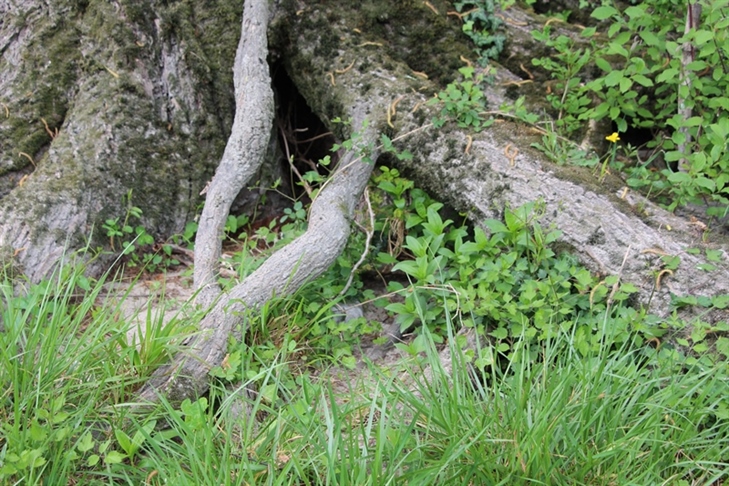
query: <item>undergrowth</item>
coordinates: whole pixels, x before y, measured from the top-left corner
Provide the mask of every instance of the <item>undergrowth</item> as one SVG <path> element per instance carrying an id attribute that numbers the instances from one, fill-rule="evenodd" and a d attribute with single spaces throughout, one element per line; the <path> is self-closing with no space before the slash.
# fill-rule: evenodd
<path id="1" fill-rule="evenodd" d="M 631 297 L 635 289 L 615 276 L 598 280 L 569 256 L 552 249 L 559 230 L 539 226 L 539 204 L 506 210 L 503 221 L 490 220 L 473 229 L 443 216 L 445 208 L 392 168 L 380 167 L 368 188 L 375 224 L 354 235 L 345 252 L 327 272 L 289 297 L 275 298 L 246 317 L 246 339 L 231 342 L 224 363 L 210 372 L 214 380 L 208 395 L 174 406 L 163 399 L 159 408 L 137 412 L 133 392 L 194 332 L 195 310 L 185 308 L 172 320 L 163 320 L 164 308 L 133 324 L 121 312 L 125 294 L 117 300 L 103 300 L 106 279 L 88 280 L 80 267 L 66 266 L 49 280 L 14 293 L 18 280 L 3 279 L 0 347 L 0 480 L 10 484 L 519 484 L 538 482 L 554 484 L 708 484 L 724 481 L 729 460 L 729 393 L 723 341 L 707 347 L 707 335 L 724 330 L 728 324 L 696 325 L 697 331 L 679 345 L 663 336 L 688 323 L 646 315 Z M 394 367 L 358 361 L 360 343 L 379 336 L 381 326 L 362 315 L 344 318 L 345 306 L 356 307 L 366 299 L 386 308 L 410 337 L 397 345 L 403 359 Z M 305 222 L 295 205 L 262 241 L 254 233 L 233 259 L 237 275 L 223 280 L 227 286 L 246 276 L 267 255 L 304 230 Z M 361 275 L 378 274 L 389 282 L 385 296 L 373 293 Z M 729 303 L 719 297 L 699 302 L 686 297 L 675 304 L 721 308 Z M 370 252 L 350 285 L 344 285 L 370 238 Z"/>
<path id="2" fill-rule="evenodd" d="M 648 195 L 671 210 L 692 205 L 703 207 L 707 216 L 722 221 L 729 213 L 729 154 L 725 143 L 729 132 L 729 97 L 727 93 L 727 66 L 729 62 L 729 0 L 690 2 L 696 18 L 686 31 L 687 5 L 661 0 L 624 4 L 608 0 L 599 5 L 586 1 L 580 2 L 580 8 L 591 11 L 592 24 L 565 30 L 559 35 L 553 25 L 570 21 L 570 10 L 549 12 L 542 28 L 532 30 L 533 39 L 550 50 L 549 54 L 534 58 L 531 64 L 552 79 L 544 89 L 546 104 L 552 109 L 546 116 L 524 110 L 524 97 L 498 110 L 486 111 L 485 77 L 470 67 L 462 73 L 462 80 L 453 83 L 436 96 L 444 109 L 435 122 L 440 125 L 449 119 L 476 130 L 493 123 L 493 116 L 515 117 L 543 131 L 542 142 L 533 144 L 555 162 L 595 167 L 603 178 L 607 169 L 622 175 L 629 187 Z M 489 2 L 457 2 L 471 8 L 469 15 L 481 16 L 490 40 L 500 21 Z M 481 37 L 469 31 L 473 21 L 467 15 L 462 19 L 464 32 L 471 38 L 480 62 L 484 65 L 500 51 L 483 51 Z M 594 135 L 595 129 L 604 132 L 603 137 L 623 137 L 634 142 L 620 142 L 620 157 L 615 157 L 615 149 Z M 514 2 L 502 1 L 502 8 L 508 8 Z"/>
<path id="3" fill-rule="evenodd" d="M 597 345 L 580 351 L 577 324 L 559 326 L 535 346 L 525 327 L 510 339 L 510 357 L 499 366 L 488 366 L 492 337 L 470 330 L 482 346 L 466 347 L 466 309 L 453 307 L 447 298 L 435 298 L 433 305 L 440 305 L 438 335 L 422 326 L 418 352 L 395 367 L 369 364 L 344 382 L 337 368 L 314 375 L 301 368 L 300 353 L 313 351 L 291 337 L 298 331 L 268 326 L 276 319 L 304 323 L 300 308 L 289 307 L 302 296 L 274 301 L 260 316 L 260 325 L 250 325 L 255 339 L 231 345 L 230 376 L 221 376 L 207 396 L 175 406 L 163 400 L 158 408 L 135 413 L 132 393 L 149 375 L 159 356 L 173 352 L 190 331 L 179 318 L 162 325 L 173 331 L 152 341 L 154 352 L 137 355 L 138 348 L 125 345 L 129 325 L 115 312 L 119 302 L 98 307 L 104 281 L 92 283 L 83 297 L 77 296 L 82 272 L 67 269 L 41 285 L 29 287 L 25 297 L 18 298 L 4 279 L 0 368 L 0 480 L 5 484 L 267 484 L 271 485 L 380 484 L 718 484 L 725 481 L 729 455 L 729 382 L 723 360 L 710 367 L 666 347 L 654 348 L 625 339 L 607 308 L 595 313 L 601 329 Z M 418 321 L 428 322 L 434 319 L 419 310 Z M 448 351 L 452 366 L 445 367 L 441 355 Z M 288 314 L 275 313 L 280 305 Z"/>

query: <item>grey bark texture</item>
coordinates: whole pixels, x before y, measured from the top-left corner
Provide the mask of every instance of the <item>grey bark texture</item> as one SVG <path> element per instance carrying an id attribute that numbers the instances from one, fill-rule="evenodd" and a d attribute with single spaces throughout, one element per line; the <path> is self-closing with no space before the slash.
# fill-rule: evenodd
<path id="1" fill-rule="evenodd" d="M 226 220 L 233 202 L 241 190 L 259 170 L 267 150 L 274 118 L 274 102 L 268 63 L 267 33 L 270 11 L 268 0 L 246 0 L 240 38 L 234 68 L 234 79 L 236 98 L 236 112 L 232 128 L 222 159 L 214 177 L 207 188 L 205 204 L 200 218 L 195 244 L 194 284 L 198 292 L 197 300 L 205 307 L 209 306 L 221 291 L 216 279 L 222 248 L 222 238 Z"/>
<path id="2" fill-rule="evenodd" d="M 159 240 L 180 232 L 196 213 L 200 192 L 218 164 L 232 121 L 235 106 L 231 68 L 239 33 L 238 24 L 243 7 L 236 2 L 171 2 L 161 6 L 144 2 L 0 1 L 0 258 L 35 281 L 49 275 L 61 257 L 90 243 L 90 247 L 110 250 L 109 240 L 100 227 L 106 219 L 125 218 L 128 203 L 123 199 L 131 191 L 131 204 L 143 210 L 142 226 Z M 103 271 L 113 255 L 97 259 L 93 270 Z"/>
<path id="3" fill-rule="evenodd" d="M 729 293 L 729 259 L 725 240 L 719 234 L 713 242 L 704 240 L 704 234 L 696 223 L 667 212 L 626 187 L 620 179 L 609 176 L 602 182 L 586 168 L 556 166 L 529 145 L 540 138 L 527 126 L 503 120 L 480 133 L 472 133 L 453 127 L 421 129 L 436 113 L 422 102 L 439 87 L 417 77 L 404 61 L 409 53 L 387 42 L 366 46 L 370 57 L 362 56 L 355 46 L 364 41 L 356 31 L 355 14 L 341 7 L 335 10 L 310 8 L 289 27 L 290 43 L 284 58 L 290 63 L 289 72 L 310 103 L 345 104 L 359 97 L 359 88 L 366 80 L 344 84 L 348 77 L 369 71 L 369 79 L 390 80 L 377 91 L 381 100 L 373 105 L 385 112 L 393 101 L 399 99 L 393 128 L 388 133 L 392 138 L 401 137 L 400 147 L 409 149 L 415 156 L 412 161 L 390 161 L 433 195 L 458 210 L 468 212 L 471 220 L 477 224 L 485 218 L 501 219 L 505 207 L 515 208 L 529 202 L 539 202 L 543 208 L 542 226 L 553 225 L 562 231 L 561 247 L 575 253 L 587 267 L 603 276 L 620 274 L 623 281 L 631 282 L 639 288 L 639 301 L 653 312 L 666 316 L 671 313 L 671 295 L 712 295 Z M 340 47 L 327 63 L 312 59 L 308 46 L 321 46 L 324 36 L 314 28 L 324 17 L 332 22 L 326 36 L 338 39 Z M 698 266 L 706 261 L 702 256 L 686 253 L 689 248 L 712 248 L 722 251 L 722 262 L 713 262 L 717 269 L 708 273 Z M 354 60 L 352 68 L 336 79 L 337 84 L 352 88 L 338 97 L 328 93 L 331 82 L 326 73 Z M 488 100 L 498 102 L 520 94 L 497 82 L 487 93 Z M 665 268 L 661 256 L 680 256 L 680 268 L 657 277 Z M 525 15 L 508 15 L 514 21 L 508 31 L 523 34 Z M 409 17 L 393 15 L 402 29 L 418 29 L 417 20 L 403 28 Z M 513 80 L 514 74 L 497 74 L 505 69 L 494 62 L 498 79 Z M 374 55 L 381 60 L 373 70 L 368 60 Z M 538 85 L 528 83 L 523 89 L 533 92 Z M 432 15 L 425 6 L 421 16 Z M 507 50 L 502 57 L 511 59 L 511 51 Z M 437 52 L 437 43 L 428 47 Z M 325 104 L 317 112 L 326 112 Z"/>

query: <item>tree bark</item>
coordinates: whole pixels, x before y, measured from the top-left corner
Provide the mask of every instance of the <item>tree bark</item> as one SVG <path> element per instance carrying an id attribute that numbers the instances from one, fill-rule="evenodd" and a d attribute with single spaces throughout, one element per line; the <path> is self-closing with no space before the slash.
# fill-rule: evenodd
<path id="1" fill-rule="evenodd" d="M 244 10 L 243 23 L 234 68 L 234 76 L 236 99 L 236 113 L 232 129 L 221 162 L 206 192 L 206 200 L 199 223 L 195 244 L 194 285 L 198 292 L 197 299 L 205 307 L 209 306 L 221 291 L 217 281 L 217 270 L 222 249 L 221 238 L 224 232 L 225 222 L 233 202 L 241 190 L 259 170 L 266 153 L 274 118 L 274 101 L 268 64 L 267 31 L 270 14 L 268 0 L 246 0 Z"/>
<path id="2" fill-rule="evenodd" d="M 79 248 L 110 250 L 109 239 L 100 228 L 106 219 L 125 218 L 127 207 L 125 197 L 131 190 L 131 204 L 142 209 L 143 217 L 138 223 L 160 240 L 183 230 L 185 224 L 194 217 L 200 193 L 211 176 L 224 146 L 235 110 L 231 66 L 240 29 L 230 27 L 240 20 L 241 6 L 234 2 L 171 2 L 164 5 L 128 1 L 0 2 L 0 223 L 0 256 L 4 264 L 12 264 L 34 282 L 48 276 L 60 259 Z M 113 257 L 109 252 L 92 265 L 97 272 L 106 268 Z"/>
<path id="3" fill-rule="evenodd" d="M 602 182 L 586 168 L 556 166 L 530 146 L 539 139 L 529 127 L 504 120 L 479 134 L 452 127 L 419 129 L 436 113 L 422 103 L 428 99 L 422 93 L 431 93 L 439 89 L 426 80 L 413 81 L 412 70 L 397 57 L 388 57 L 385 51 L 398 57 L 398 50 L 375 45 L 358 48 L 362 41 L 347 20 L 357 18 L 340 7 L 335 11 L 320 7 L 309 11 L 289 28 L 290 41 L 284 54 L 294 81 L 318 113 L 326 112 L 326 104 L 346 105 L 360 96 L 359 86 L 384 80 L 377 91 L 380 100 L 373 103 L 382 111 L 399 99 L 391 138 L 402 137 L 400 145 L 416 155 L 412 161 L 390 161 L 433 195 L 458 210 L 468 212 L 471 220 L 478 224 L 483 218 L 501 218 L 505 207 L 515 208 L 531 201 L 543 204 L 543 225 L 553 225 L 562 231 L 561 245 L 578 255 L 586 266 L 601 275 L 620 274 L 623 281 L 631 282 L 640 289 L 639 301 L 651 311 L 665 316 L 671 312 L 671 295 L 714 295 L 729 292 L 729 268 L 725 242 L 719 237 L 712 243 L 703 240 L 704 234 L 697 225 L 664 210 L 627 188 L 619 178 L 609 177 Z M 311 27 L 318 19 L 334 17 L 342 22 L 333 22 L 328 36 L 336 37 L 346 47 L 333 56 L 324 58 L 313 56 L 307 47 L 323 43 L 322 34 Z M 723 258 L 712 272 L 701 270 L 698 265 L 706 262 L 704 257 L 686 252 L 691 248 L 714 248 L 722 251 Z M 352 59 L 355 63 L 347 73 L 336 78 L 336 83 L 350 90 L 330 92 L 329 69 L 348 65 Z M 680 256 L 681 263 L 677 271 L 660 274 L 664 268 L 663 256 Z M 504 93 L 497 84 L 487 94 L 488 98 L 504 99 Z M 374 56 L 380 59 L 375 72 L 368 66 Z"/>

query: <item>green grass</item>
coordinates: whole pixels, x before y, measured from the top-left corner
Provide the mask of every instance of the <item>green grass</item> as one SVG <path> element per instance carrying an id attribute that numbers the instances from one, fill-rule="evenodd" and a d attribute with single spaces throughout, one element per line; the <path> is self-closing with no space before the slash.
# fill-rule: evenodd
<path id="1" fill-rule="evenodd" d="M 0 280 L 0 310 L 2 329 L 0 333 L 0 484 L 66 484 L 86 468 L 95 449 L 103 461 L 112 449 L 98 451 L 98 447 L 83 451 L 91 431 L 102 437 L 110 427 L 121 424 L 127 410 L 123 404 L 133 398 L 133 392 L 152 371 L 151 365 L 163 361 L 176 350 L 174 346 L 183 336 L 184 328 L 175 320 L 166 325 L 153 325 L 152 316 L 148 316 L 148 328 L 156 330 L 140 346 L 128 346 L 126 333 L 132 325 L 120 318 L 120 302 L 100 304 L 104 278 L 92 284 L 83 276 L 83 269 L 67 267 L 39 285 L 27 285 L 15 296 L 13 283 L 6 279 Z M 95 446 L 101 446 L 105 441 L 95 439 Z M 111 472 L 110 462 L 104 471 Z"/>
<path id="2" fill-rule="evenodd" d="M 158 330 L 140 347 L 124 345 L 129 324 L 119 318 L 119 302 L 99 306 L 102 281 L 89 284 L 78 269 L 67 269 L 48 282 L 28 288 L 22 297 L 15 296 L 8 280 L 1 283 L 3 331 L 0 335 L 0 462 L 0 484 L 300 485 L 477 484 L 587 484 L 591 485 L 720 484 L 726 480 L 729 458 L 729 426 L 726 413 L 729 382 L 723 366 L 707 367 L 672 350 L 616 344 L 606 330 L 601 348 L 586 355 L 576 350 L 574 336 L 565 331 L 543 341 L 536 356 L 532 345 L 514 341 L 511 360 L 479 371 L 480 353 L 493 352 L 483 337 L 481 351 L 461 350 L 449 312 L 444 312 L 453 369 L 444 370 L 426 326 L 422 335 L 423 352 L 404 360 L 397 368 L 380 368 L 374 363 L 359 372 L 347 371 L 347 382 L 335 370 L 314 374 L 293 364 L 301 349 L 284 346 L 272 353 L 251 343 L 234 345 L 243 357 L 237 365 L 244 382 L 215 381 L 209 395 L 176 409 L 164 400 L 155 411 L 135 409 L 133 392 L 149 375 L 153 367 L 175 351 L 177 342 L 189 331 L 176 319 L 164 326 L 149 314 L 150 328 Z"/>

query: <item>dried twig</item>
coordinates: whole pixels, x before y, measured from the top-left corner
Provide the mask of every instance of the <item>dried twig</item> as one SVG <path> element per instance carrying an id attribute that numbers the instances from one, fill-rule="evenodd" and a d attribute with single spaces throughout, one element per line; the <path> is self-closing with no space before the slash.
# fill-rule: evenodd
<path id="1" fill-rule="evenodd" d="M 41 120 L 47 133 L 48 133 L 52 140 L 56 138 L 57 137 L 59 132 L 57 127 L 53 130 L 51 130 L 47 122 L 44 118 L 41 118 Z"/>
<path id="2" fill-rule="evenodd" d="M 37 167 L 32 157 L 28 154 L 24 152 L 19 152 L 19 155 L 22 156 L 26 157 L 31 163 L 35 169 Z"/>
<path id="3" fill-rule="evenodd" d="M 350 70 L 354 66 L 355 62 L 356 61 L 352 61 L 350 65 L 343 69 L 333 71 L 337 74 L 344 74 Z"/>
<path id="4" fill-rule="evenodd" d="M 403 95 L 399 97 L 389 105 L 387 112 L 387 123 L 391 128 L 395 128 L 392 122 L 392 118 L 396 115 L 396 108 L 398 103 L 403 99 L 404 99 L 404 95 Z"/>
<path id="5" fill-rule="evenodd" d="M 607 300 L 607 306 L 608 310 L 612 303 L 614 296 L 619 288 L 619 286 L 624 268 L 628 257 L 631 250 L 631 245 L 629 245 L 626 251 L 620 268 L 618 272 L 618 277 L 615 283 L 612 287 L 611 292 Z"/>
<path id="6" fill-rule="evenodd" d="M 365 248 L 360 258 L 351 270 L 347 283 L 339 294 L 340 296 L 344 296 L 350 287 L 355 273 L 364 261 L 368 254 L 369 254 L 371 241 L 374 235 L 375 219 L 369 195 L 368 188 L 364 188 L 363 196 L 367 206 L 370 222 L 369 228 L 364 227 L 355 221 L 356 225 L 365 232 L 366 235 Z"/>

